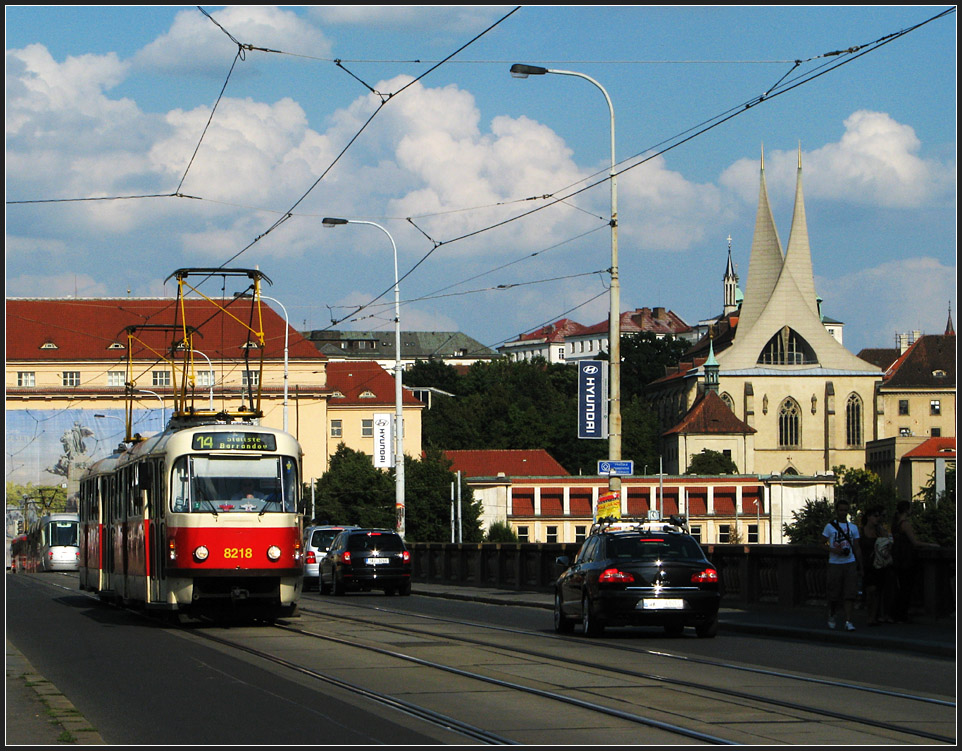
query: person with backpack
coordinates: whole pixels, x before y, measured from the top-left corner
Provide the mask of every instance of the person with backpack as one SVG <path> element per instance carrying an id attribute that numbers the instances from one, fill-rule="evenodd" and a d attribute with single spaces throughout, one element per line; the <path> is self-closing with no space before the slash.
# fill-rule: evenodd
<path id="1" fill-rule="evenodd" d="M 892 524 L 894 568 L 897 580 L 897 586 L 892 614 L 895 622 L 910 622 L 909 613 L 914 588 L 918 579 L 917 551 L 921 548 L 939 547 L 937 545 L 920 541 L 915 533 L 911 519 L 912 503 L 908 501 L 899 501 Z"/>
<path id="2" fill-rule="evenodd" d="M 848 521 L 850 505 L 847 500 L 841 499 L 835 502 L 835 518 L 826 525 L 823 531 L 823 538 L 829 551 L 826 575 L 826 596 L 829 608 L 828 627 L 832 629 L 836 628 L 836 616 L 839 604 L 843 604 L 845 616 L 844 629 L 848 631 L 854 631 L 853 617 L 855 601 L 858 594 L 858 581 L 862 568 L 858 526 Z"/>

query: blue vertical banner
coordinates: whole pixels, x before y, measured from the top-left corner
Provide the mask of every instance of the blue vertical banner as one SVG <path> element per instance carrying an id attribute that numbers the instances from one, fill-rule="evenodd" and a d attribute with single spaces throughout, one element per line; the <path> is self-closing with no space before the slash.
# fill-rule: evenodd
<path id="1" fill-rule="evenodd" d="M 582 360 L 577 363 L 578 371 L 578 439 L 604 439 L 608 438 L 607 409 L 608 404 L 607 377 L 607 362 L 599 360 Z"/>

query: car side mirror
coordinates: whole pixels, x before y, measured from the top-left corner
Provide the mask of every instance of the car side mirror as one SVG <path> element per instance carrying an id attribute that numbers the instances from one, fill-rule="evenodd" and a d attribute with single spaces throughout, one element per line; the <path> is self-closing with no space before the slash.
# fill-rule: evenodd
<path id="1" fill-rule="evenodd" d="M 560 566 L 566 568 L 570 565 L 570 558 L 567 556 L 560 556 L 555 559 L 555 563 Z"/>

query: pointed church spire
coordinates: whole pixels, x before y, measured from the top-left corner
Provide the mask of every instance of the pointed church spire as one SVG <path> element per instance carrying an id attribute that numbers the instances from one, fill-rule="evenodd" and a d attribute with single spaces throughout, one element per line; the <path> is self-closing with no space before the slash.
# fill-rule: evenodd
<path id="1" fill-rule="evenodd" d="M 781 270 L 784 259 L 768 198 L 764 166 L 764 150 L 762 146 L 761 161 L 759 198 L 747 280 L 736 337 L 743 336 L 757 320 L 765 306 L 774 288 Z"/>
<path id="2" fill-rule="evenodd" d="M 731 237 L 729 234 L 728 239 L 728 256 L 726 270 L 723 279 L 724 288 L 723 307 L 723 315 L 727 316 L 737 310 L 737 288 L 738 278 L 734 270 L 731 252 Z"/>
<path id="3" fill-rule="evenodd" d="M 952 317 L 951 310 L 951 301 L 949 304 L 947 325 L 945 330 L 944 335 L 949 336 L 949 335 L 954 336 L 955 334 Z"/>
<path id="4" fill-rule="evenodd" d="M 785 271 L 792 276 L 798 288 L 801 298 L 820 319 L 820 313 L 814 286 L 814 281 L 802 183 L 801 149 L 799 142 L 795 202 L 792 224 L 787 249 L 785 255 Z"/>

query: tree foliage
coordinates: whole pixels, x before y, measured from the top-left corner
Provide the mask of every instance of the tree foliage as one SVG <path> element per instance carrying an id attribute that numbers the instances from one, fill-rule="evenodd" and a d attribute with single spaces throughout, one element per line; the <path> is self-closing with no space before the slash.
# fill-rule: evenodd
<path id="1" fill-rule="evenodd" d="M 802 509 L 792 512 L 793 522 L 784 524 L 782 529 L 792 544 L 809 545 L 821 544 L 823 540 L 822 534 L 826 525 L 834 518 L 834 506 L 827 498 L 806 501 Z"/>
<path id="2" fill-rule="evenodd" d="M 686 474 L 693 475 L 705 475 L 738 474 L 738 468 L 730 457 L 720 452 L 704 448 L 699 454 L 692 455 Z"/>
<path id="3" fill-rule="evenodd" d="M 517 543 L 519 539 L 513 528 L 508 523 L 501 521 L 495 521 L 489 528 L 484 539 L 485 542 L 504 543 Z"/>
<path id="4" fill-rule="evenodd" d="M 329 469 L 316 483 L 314 520 L 318 523 L 341 524 L 394 529 L 396 524 L 396 489 L 394 471 L 386 472 L 374 467 L 370 456 L 340 444 L 331 459 Z M 451 487 L 458 477 L 450 468 L 450 463 L 438 451 L 430 451 L 422 461 L 405 456 L 405 538 L 410 541 L 440 542 L 451 540 Z M 461 496 L 462 539 L 467 542 L 479 542 L 483 538 L 480 526 L 481 503 L 475 501 L 472 490 L 462 477 Z"/>
<path id="5" fill-rule="evenodd" d="M 68 512 L 77 512 L 76 499 L 68 499 L 66 489 L 60 485 L 34 485 L 30 483 L 23 484 L 6 482 L 6 502 L 7 508 L 27 509 L 28 519 L 34 519 L 49 513 Z"/>
<path id="6" fill-rule="evenodd" d="M 956 489 L 955 482 L 956 474 L 954 466 L 946 469 L 945 490 L 937 495 L 934 473 L 917 497 L 922 503 L 922 509 L 914 514 L 914 525 L 920 539 L 927 542 L 932 542 L 944 547 L 956 547 Z"/>

